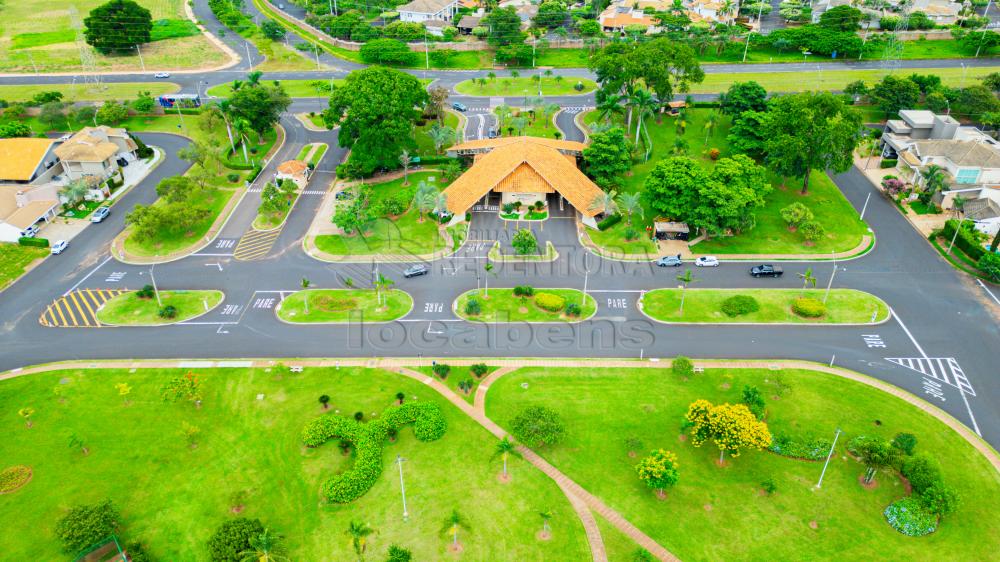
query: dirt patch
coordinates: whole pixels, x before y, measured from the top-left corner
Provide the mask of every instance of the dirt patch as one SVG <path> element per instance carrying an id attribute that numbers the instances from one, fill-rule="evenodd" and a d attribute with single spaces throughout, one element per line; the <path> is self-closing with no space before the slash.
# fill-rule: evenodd
<path id="1" fill-rule="evenodd" d="M 311 304 L 316 309 L 326 312 L 339 312 L 352 310 L 357 308 L 357 299 L 353 298 L 343 298 L 327 296 L 320 296 L 313 299 Z"/>
<path id="2" fill-rule="evenodd" d="M 905 477 L 901 475 L 897 475 L 905 490 L 907 495 L 912 494 L 912 486 L 909 480 Z"/>
<path id="3" fill-rule="evenodd" d="M 503 484 L 509 484 L 512 479 L 509 473 L 505 474 L 502 472 L 497 475 L 497 481 Z"/>
<path id="4" fill-rule="evenodd" d="M 713 510 L 713 506 L 710 504 L 705 504 L 703 507 L 706 512 L 710 512 Z"/>
<path id="5" fill-rule="evenodd" d="M 661 501 L 665 501 L 668 497 L 665 491 L 661 489 L 657 489 L 655 492 L 657 499 Z"/>
<path id="6" fill-rule="evenodd" d="M 681 442 L 685 442 L 688 440 L 688 436 L 685 434 L 679 434 L 678 439 Z"/>
<path id="7" fill-rule="evenodd" d="M 234 506 L 230 509 L 231 513 L 235 514 L 239 514 L 240 513 L 245 509 L 245 505 L 237 505 L 239 506 Z"/>
<path id="8" fill-rule="evenodd" d="M 816 530 L 818 529 L 818 522 L 814 520 L 811 520 L 808 524 L 811 529 Z"/>
<path id="9" fill-rule="evenodd" d="M 521 314 L 527 314 L 529 311 L 530 310 L 526 307 L 522 306 L 518 308 L 518 312 Z"/>
<path id="10" fill-rule="evenodd" d="M 550 532 L 546 531 L 540 531 L 536 534 L 536 538 L 541 541 L 546 541 L 551 540 L 552 536 Z"/>
<path id="11" fill-rule="evenodd" d="M 629 450 L 628 453 L 629 458 L 635 458 L 637 457 L 637 453 L 634 451 Z"/>
<path id="12" fill-rule="evenodd" d="M 727 382 L 720 384 L 720 388 L 723 390 L 727 390 L 731 388 L 731 384 Z"/>
<path id="13" fill-rule="evenodd" d="M 858 482 L 864 489 L 871 490 L 877 488 L 878 484 L 877 480 L 873 478 L 869 483 L 865 483 L 864 478 L 864 474 L 858 475 Z"/>
<path id="14" fill-rule="evenodd" d="M 460 554 L 464 549 L 462 543 L 458 542 L 450 542 L 448 548 L 449 552 L 455 555 Z"/>
<path id="15" fill-rule="evenodd" d="M 717 467 L 724 468 L 729 466 L 729 461 L 724 459 L 715 459 L 714 463 Z"/>

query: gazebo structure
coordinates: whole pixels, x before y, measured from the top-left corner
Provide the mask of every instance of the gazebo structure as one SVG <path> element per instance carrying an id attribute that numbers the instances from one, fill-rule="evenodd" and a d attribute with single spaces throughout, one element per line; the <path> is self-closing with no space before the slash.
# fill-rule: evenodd
<path id="1" fill-rule="evenodd" d="M 577 168 L 577 159 L 586 147 L 583 143 L 535 137 L 522 136 L 475 140 L 452 146 L 448 152 L 453 157 L 473 157 L 473 165 L 444 191 L 448 209 L 459 221 L 476 202 L 489 199 L 491 193 L 499 193 L 501 205 L 520 201 L 524 206 L 547 200 L 549 194 L 557 194 L 564 201 L 569 203 L 580 213 L 585 224 L 596 227 L 594 217 L 604 209 L 594 204 L 603 194 L 602 190 Z"/>

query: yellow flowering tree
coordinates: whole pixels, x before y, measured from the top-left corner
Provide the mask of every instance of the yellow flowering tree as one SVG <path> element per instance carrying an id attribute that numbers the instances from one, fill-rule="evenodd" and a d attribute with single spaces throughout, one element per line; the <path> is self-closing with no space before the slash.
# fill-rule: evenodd
<path id="1" fill-rule="evenodd" d="M 649 487 L 657 490 L 658 495 L 663 496 L 665 488 L 672 486 L 679 480 L 678 465 L 676 455 L 663 449 L 659 449 L 640 461 L 635 468 L 640 479 L 644 481 Z"/>
<path id="2" fill-rule="evenodd" d="M 728 404 L 714 405 L 706 400 L 700 399 L 690 404 L 686 418 L 692 425 L 692 443 L 697 447 L 711 438 L 720 449 L 720 462 L 723 461 L 725 453 L 729 452 L 733 457 L 738 457 L 741 448 L 763 449 L 769 447 L 772 439 L 766 423 L 757 419 L 751 411 L 743 404 Z"/>

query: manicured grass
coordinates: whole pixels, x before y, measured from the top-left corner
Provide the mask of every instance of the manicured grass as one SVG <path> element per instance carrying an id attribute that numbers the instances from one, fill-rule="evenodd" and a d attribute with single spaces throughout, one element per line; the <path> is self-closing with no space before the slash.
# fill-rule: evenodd
<path id="1" fill-rule="evenodd" d="M 127 83 L 103 82 L 99 87 L 91 84 L 79 83 L 69 85 L 61 84 L 39 85 L 6 85 L 0 86 L 0 98 L 9 101 L 27 101 L 32 99 L 35 95 L 43 92 L 56 91 L 61 92 L 64 96 L 64 101 L 94 101 L 115 100 L 130 101 L 135 99 L 140 91 L 149 91 L 151 96 L 155 98 L 160 95 L 177 92 L 180 88 L 177 83 L 165 82 L 141 82 Z"/>
<path id="2" fill-rule="evenodd" d="M 520 370 L 492 383 L 487 398 L 487 415 L 505 428 L 522 408 L 541 404 L 557 411 L 567 429 L 564 442 L 538 450 L 542 456 L 683 560 L 778 560 L 865 559 L 874 551 L 888 553 L 895 560 L 986 560 L 1000 547 L 1000 520 L 993 514 L 1000 499 L 1000 477 L 984 457 L 940 421 L 897 398 L 855 382 L 825 374 L 793 370 L 706 369 L 705 373 L 684 381 L 664 369 L 592 369 L 542 368 Z M 919 540 L 899 534 L 886 523 L 881 510 L 906 493 L 903 484 L 889 473 L 878 473 L 876 489 L 866 490 L 857 483 L 865 468 L 844 453 L 847 442 L 861 434 L 891 438 L 900 431 L 917 435 L 917 450 L 931 454 L 941 463 L 944 480 L 964 498 L 959 510 L 942 520 L 939 531 Z M 739 403 L 744 385 L 758 386 L 766 400 L 766 419 L 772 432 L 797 438 L 820 437 L 832 440 L 836 427 L 843 431 L 820 490 L 815 488 L 823 463 L 794 460 L 765 452 L 747 451 L 718 468 L 719 449 L 710 442 L 699 448 L 679 439 L 681 423 L 690 402 L 703 398 L 716 403 Z M 638 478 L 634 467 L 645 453 L 662 447 L 677 454 L 681 479 L 662 501 Z M 774 496 L 761 495 L 761 483 L 770 477 L 778 486 Z M 625 439 L 641 440 L 637 458 L 628 457 Z"/>
<path id="3" fill-rule="evenodd" d="M 379 303 L 375 290 L 349 289 L 310 289 L 296 292 L 284 298 L 278 306 L 276 313 L 284 321 L 296 323 L 319 323 L 382 322 L 395 320 L 404 316 L 412 309 L 413 301 L 409 294 L 400 290 L 390 290 L 382 294 L 382 302 Z"/>
<path id="4" fill-rule="evenodd" d="M 7 287 L 22 275 L 23 275 L 27 266 L 34 260 L 47 256 L 50 252 L 48 248 L 39 248 L 23 246 L 13 243 L 0 243 L 0 290 Z"/>
<path id="5" fill-rule="evenodd" d="M 551 312 L 536 305 L 534 297 L 515 297 L 511 288 L 490 288 L 487 293 L 486 289 L 472 290 L 460 295 L 456 301 L 455 311 L 458 316 L 466 320 L 484 322 L 575 322 L 588 319 L 596 310 L 596 303 L 592 296 L 588 294 L 584 302 L 582 291 L 575 289 L 559 289 L 535 288 L 535 295 L 546 293 L 563 297 L 567 305 L 573 303 L 582 306 L 581 315 L 572 317 L 565 315 L 565 307 L 560 312 Z M 481 313 L 475 316 L 466 314 L 466 304 L 473 298 L 481 304 Z"/>
<path id="6" fill-rule="evenodd" d="M 623 221 L 603 231 L 591 228 L 585 229 L 586 233 L 595 244 L 608 251 L 613 255 L 640 255 L 654 257 L 658 254 L 657 244 L 650 240 L 642 224 L 635 224 L 631 228 L 635 229 L 639 235 L 638 239 L 626 240 L 625 233 L 629 226 Z M 634 218 L 634 223 L 638 222 Z"/>
<path id="7" fill-rule="evenodd" d="M 792 302 L 799 297 L 805 296 L 822 300 L 826 291 L 818 289 L 799 290 L 795 289 L 687 289 L 684 299 L 683 315 L 680 313 L 681 289 L 665 288 L 646 292 L 641 300 L 644 311 L 655 319 L 668 322 L 741 323 L 798 323 L 807 324 L 870 323 L 874 312 L 876 323 L 888 318 L 888 307 L 884 301 L 871 294 L 850 289 L 831 289 L 826 304 L 826 314 L 819 318 L 805 318 L 792 312 Z M 748 295 L 756 299 L 760 307 L 759 311 L 733 317 L 729 317 L 720 310 L 724 300 L 735 295 Z"/>
<path id="8" fill-rule="evenodd" d="M 111 498 L 122 511 L 120 538 L 142 541 L 153 560 L 209 560 L 207 542 L 218 525 L 237 516 L 230 509 L 242 502 L 241 517 L 258 518 L 284 538 L 289 560 L 355 560 L 346 529 L 351 521 L 364 521 L 379 532 L 369 538 L 367 560 L 384 560 L 390 543 L 412 549 L 415 560 L 451 560 L 447 539 L 439 533 L 447 516 L 456 509 L 469 521 L 469 531 L 461 533 L 462 560 L 492 560 L 498 555 L 516 561 L 582 560 L 590 557 L 582 525 L 556 484 L 520 458 L 509 459 L 510 484 L 497 482 L 502 463 L 491 458 L 498 440 L 425 385 L 381 370 L 306 367 L 304 373 L 279 375 L 274 369 L 196 369 L 203 379 L 203 406 L 164 402 L 160 391 L 166 381 L 189 370 L 70 370 L 33 375 L 0 382 L 0 404 L 5 430 L 0 445 L 0 457 L 33 468 L 33 481 L 0 501 L 0 518 L 5 521 L 4 557 L 19 560 L 67 560 L 53 531 L 57 520 L 72 506 Z M 441 439 L 425 443 L 414 439 L 412 426 L 402 427 L 396 440 L 384 442 L 381 474 L 366 495 L 346 505 L 319 502 L 320 484 L 355 464 L 353 455 L 342 456 L 334 440 L 318 448 L 302 447 L 301 429 L 319 415 L 380 414 L 394 403 L 396 392 L 404 392 L 407 401 L 440 403 L 448 428 Z M 403 457 L 409 521 L 403 522 L 396 454 Z M 553 509 L 551 541 L 535 540 L 544 509 Z M 184 422 L 200 428 L 196 448 L 190 448 L 181 432 Z M 69 433 L 85 440 L 89 456 L 67 446 Z M 34 407 L 33 428 L 27 429 L 17 412 L 22 407 Z M 127 406 L 114 386 L 120 382 L 131 386 Z M 330 409 L 324 412 L 317 399 L 322 393 L 331 396 Z M 52 388 L 61 387 L 65 402 L 56 399 Z"/>
<path id="9" fill-rule="evenodd" d="M 435 120 L 427 120 L 423 126 L 415 126 L 413 132 L 413 138 L 417 146 L 416 155 L 423 158 L 430 157 L 444 156 L 447 149 L 450 145 L 442 146 L 442 154 L 438 154 L 435 150 L 434 143 L 427 133 L 437 121 Z M 455 142 L 461 142 L 463 132 L 458 129 L 459 119 L 457 115 L 449 111 L 444 111 L 443 126 L 451 128 L 456 131 Z"/>
<path id="10" fill-rule="evenodd" d="M 153 21 L 150 37 L 151 42 L 159 41 L 176 38 L 193 36 L 200 33 L 198 27 L 191 21 L 187 19 L 162 19 Z"/>
<path id="11" fill-rule="evenodd" d="M 210 228 L 231 198 L 237 194 L 238 190 L 228 189 L 221 189 L 209 187 L 199 193 L 193 200 L 192 206 L 209 211 L 205 218 L 195 223 L 189 228 L 172 229 L 168 231 L 162 231 L 149 239 L 142 240 L 136 239 L 134 235 L 127 236 L 124 243 L 125 248 L 129 253 L 141 256 L 161 256 L 187 248 L 198 243 Z"/>
<path id="12" fill-rule="evenodd" d="M 475 399 L 476 390 L 482 380 L 498 369 L 497 367 L 488 367 L 487 372 L 481 379 L 472 374 L 468 366 L 451 366 L 449 373 L 445 379 L 442 379 L 434 373 L 432 367 L 417 367 L 413 369 L 417 371 L 433 377 L 447 386 L 457 395 L 465 399 L 468 403 L 473 404 Z M 458 388 L 458 384 L 463 381 L 472 381 L 472 387 L 468 393 Z"/>
<path id="13" fill-rule="evenodd" d="M 331 80 L 310 80 L 302 79 L 300 80 L 284 80 L 279 82 L 289 96 L 295 98 L 320 98 L 329 99 Z M 224 83 L 212 87 L 207 90 L 207 95 L 218 97 L 228 97 L 232 92 L 232 83 Z M 344 83 L 344 79 L 334 79 L 332 84 L 339 85 Z"/>
<path id="14" fill-rule="evenodd" d="M 544 250 L 539 247 L 539 253 L 531 254 L 502 253 L 499 242 L 495 242 L 493 246 L 488 253 L 488 259 L 494 262 L 508 263 L 531 262 L 540 262 L 553 261 L 557 259 L 559 254 L 554 245 L 551 241 L 545 241 L 544 246 Z"/>
<path id="15" fill-rule="evenodd" d="M 554 113 L 546 117 L 543 112 L 534 117 L 529 108 L 513 108 L 511 116 L 506 119 L 499 131 L 499 136 L 530 136 L 548 138 L 555 138 L 558 131 L 562 137 L 562 133 L 553 122 Z M 513 120 L 518 117 L 523 117 L 526 121 L 526 125 L 523 130 L 511 129 L 513 126 Z M 495 108 L 494 113 L 500 114 Z"/>
<path id="16" fill-rule="evenodd" d="M 325 143 L 318 143 L 311 157 L 309 158 L 308 163 L 313 165 L 314 168 L 318 166 L 329 147 L 329 145 Z"/>
<path id="17" fill-rule="evenodd" d="M 522 76 L 517 78 L 503 77 L 488 79 L 485 85 L 469 80 L 462 81 L 455 86 L 455 91 L 462 95 L 477 96 L 537 96 L 539 92 L 539 83 L 530 76 Z M 541 80 L 541 95 L 580 95 L 587 94 L 596 89 L 596 82 L 585 78 L 566 77 L 557 80 L 557 76 L 547 77 L 543 76 Z M 583 84 L 584 88 L 578 92 L 574 87 L 578 82 Z M 525 71 L 525 73 L 538 74 L 542 71 Z"/>
<path id="18" fill-rule="evenodd" d="M 312 53 L 300 51 L 292 47 L 286 46 L 284 42 L 275 42 L 265 38 L 260 33 L 249 39 L 265 57 L 264 62 L 255 65 L 253 69 L 265 72 L 330 70 L 329 66 L 321 63 L 318 69 Z"/>
<path id="19" fill-rule="evenodd" d="M 281 180 L 286 184 L 291 184 L 296 190 L 286 196 L 286 203 L 282 208 L 277 211 L 264 211 L 262 207 L 258 207 L 258 212 L 252 224 L 254 229 L 261 230 L 266 230 L 275 228 L 284 222 L 286 218 L 293 208 L 300 194 L 299 190 L 291 180 Z"/>
<path id="20" fill-rule="evenodd" d="M 916 214 L 920 215 L 937 214 L 941 214 L 942 211 L 934 204 L 926 205 L 922 202 L 918 200 L 910 202 L 909 206 Z"/>
<path id="21" fill-rule="evenodd" d="M 179 290 L 160 290 L 159 301 L 155 298 L 139 298 L 134 291 L 121 294 L 105 302 L 96 314 L 99 321 L 105 324 L 127 326 L 143 326 L 171 324 L 184 321 L 206 313 L 222 302 L 224 295 L 221 291 L 210 290 L 183 291 Z M 177 315 L 173 318 L 161 318 L 158 311 L 168 306 L 176 307 Z"/>

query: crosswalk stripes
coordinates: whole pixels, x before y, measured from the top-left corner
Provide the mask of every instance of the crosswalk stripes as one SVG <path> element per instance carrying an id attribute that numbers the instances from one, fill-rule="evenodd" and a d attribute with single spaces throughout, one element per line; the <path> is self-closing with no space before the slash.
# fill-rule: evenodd
<path id="1" fill-rule="evenodd" d="M 272 247 L 281 232 L 280 228 L 268 231 L 264 231 L 250 230 L 241 237 L 234 251 L 233 256 L 235 259 L 243 261 L 251 261 L 264 258 Z"/>
<path id="2" fill-rule="evenodd" d="M 576 106 L 574 107 L 564 107 L 562 112 L 569 114 L 575 114 L 583 112 L 589 110 L 590 108 L 586 106 Z"/>
<path id="3" fill-rule="evenodd" d="M 101 323 L 97 320 L 96 312 L 106 301 L 126 291 L 119 289 L 80 289 L 69 293 L 53 301 L 42 314 L 39 320 L 41 325 L 48 327 L 101 327 Z"/>
<path id="4" fill-rule="evenodd" d="M 964 393 L 971 396 L 976 396 L 974 389 L 955 358 L 885 358 L 890 362 L 912 370 L 952 386 Z"/>

